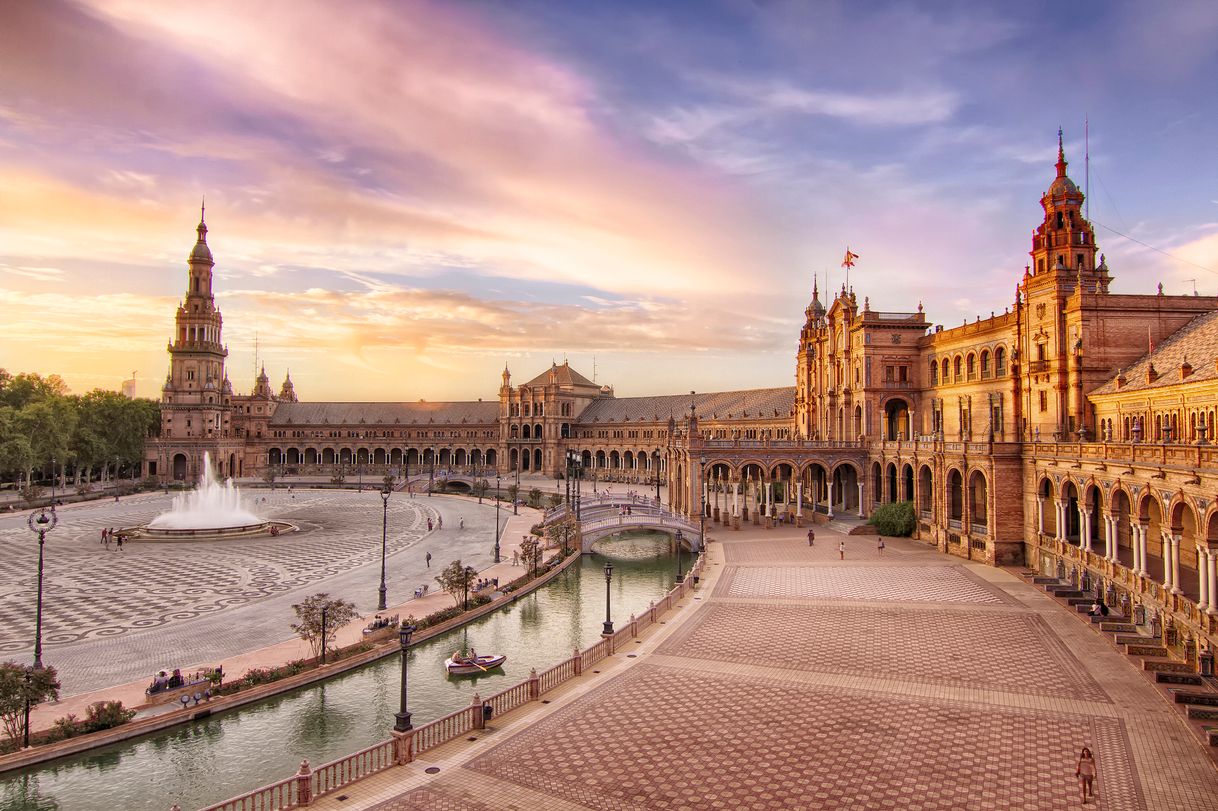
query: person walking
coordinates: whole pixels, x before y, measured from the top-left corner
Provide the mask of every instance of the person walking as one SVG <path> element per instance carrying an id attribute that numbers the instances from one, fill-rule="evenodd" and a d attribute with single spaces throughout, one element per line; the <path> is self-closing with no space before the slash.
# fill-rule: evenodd
<path id="1" fill-rule="evenodd" d="M 807 532 L 807 536 L 808 546 L 810 547 L 814 546 L 814 539 L 815 535 L 814 531 L 811 527 Z"/>
<path id="2" fill-rule="evenodd" d="M 1093 781 L 1096 775 L 1096 766 L 1094 758 L 1089 748 L 1084 746 L 1081 751 L 1076 768 L 1076 776 L 1079 781 L 1082 803 L 1086 804 L 1089 796 L 1094 797 Z"/>
<path id="3" fill-rule="evenodd" d="M 846 547 L 844 540 L 839 542 L 839 558 L 844 561 L 844 555 Z"/>
<path id="4" fill-rule="evenodd" d="M 118 551 L 123 552 L 123 544 L 124 538 L 120 533 L 116 537 L 116 544 Z"/>
<path id="5" fill-rule="evenodd" d="M 432 555 L 431 552 L 427 552 L 425 558 L 427 568 L 430 568 L 430 564 L 432 559 Z"/>
<path id="6" fill-rule="evenodd" d="M 882 537 L 879 537 L 877 543 L 877 555 L 882 556 L 885 547 L 885 543 Z"/>
<path id="7" fill-rule="evenodd" d="M 459 529 L 463 529 L 464 527 L 464 519 L 462 515 L 460 518 L 459 516 Z"/>
<path id="8" fill-rule="evenodd" d="M 427 527 L 428 531 L 432 531 L 433 527 L 433 522 L 430 516 L 427 520 Z"/>

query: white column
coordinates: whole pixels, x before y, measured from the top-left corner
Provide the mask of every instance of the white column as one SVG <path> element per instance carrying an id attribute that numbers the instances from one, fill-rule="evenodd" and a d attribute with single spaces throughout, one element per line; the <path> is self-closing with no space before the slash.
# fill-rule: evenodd
<path id="1" fill-rule="evenodd" d="M 1113 562 L 1118 562 L 1118 528 L 1116 516 L 1109 515 L 1105 517 L 1106 521 L 1107 541 L 1107 559 Z"/>
<path id="2" fill-rule="evenodd" d="M 1038 496 L 1036 501 L 1037 505 L 1037 528 L 1038 534 L 1044 534 L 1044 498 Z"/>
<path id="3" fill-rule="evenodd" d="M 1170 533 L 1160 530 L 1162 554 L 1164 565 L 1163 584 L 1165 591 L 1172 591 L 1172 543 Z"/>
<path id="4" fill-rule="evenodd" d="M 802 510 L 802 479 L 797 484 L 797 501 L 796 514 L 798 518 L 802 518 L 803 515 Z"/>
<path id="5" fill-rule="evenodd" d="M 1064 541 L 1066 538 L 1066 524 L 1065 520 L 1066 510 L 1065 505 L 1055 501 L 1056 531 L 1055 538 Z"/>
<path id="6" fill-rule="evenodd" d="M 858 504 L 857 513 L 860 518 L 864 517 L 863 496 L 863 484 L 859 483 L 857 486 L 858 490 Z"/>
<path id="7" fill-rule="evenodd" d="M 1208 592 L 1211 598 L 1207 613 L 1211 615 L 1218 614 L 1218 602 L 1215 598 L 1218 594 L 1218 550 L 1210 550 L 1207 552 L 1208 586 Z"/>
<path id="8" fill-rule="evenodd" d="M 740 513 L 739 508 L 739 482 L 735 481 L 732 481 L 732 514 L 733 518 L 739 517 Z"/>
<path id="9" fill-rule="evenodd" d="M 1080 548 L 1087 551 L 1091 551 L 1091 513 L 1081 502 L 1078 507 L 1080 530 Z"/>
<path id="10" fill-rule="evenodd" d="M 1130 526 L 1135 538 L 1135 572 L 1141 576 L 1146 576 L 1147 572 L 1147 526 L 1139 524 L 1134 524 Z"/>
<path id="11" fill-rule="evenodd" d="M 1209 605 L 1210 597 L 1208 589 L 1208 552 L 1204 550 L 1198 550 L 1198 563 L 1197 567 L 1199 591 L 1199 595 L 1197 603 L 1199 610 L 1204 611 L 1208 609 Z"/>
<path id="12" fill-rule="evenodd" d="M 831 477 L 827 481 L 828 493 L 827 516 L 832 519 L 833 516 L 833 481 Z"/>
<path id="13" fill-rule="evenodd" d="M 1171 538 L 1171 560 L 1172 582 L 1172 593 L 1181 595 L 1182 591 L 1180 587 L 1179 563 L 1181 539 L 1179 535 L 1173 535 Z"/>

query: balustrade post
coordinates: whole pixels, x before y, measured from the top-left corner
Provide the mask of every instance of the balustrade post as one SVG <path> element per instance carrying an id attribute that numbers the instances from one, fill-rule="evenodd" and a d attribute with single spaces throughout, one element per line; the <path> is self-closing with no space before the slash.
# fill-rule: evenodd
<path id="1" fill-rule="evenodd" d="M 395 730 L 392 731 L 394 750 L 394 760 L 397 765 L 405 765 L 413 761 L 413 745 L 414 729 L 402 732 Z"/>
<path id="2" fill-rule="evenodd" d="M 297 806 L 307 806 L 311 804 L 312 800 L 312 772 L 307 759 L 304 759 L 296 776 L 297 786 Z"/>
<path id="3" fill-rule="evenodd" d="M 629 625 L 631 632 L 631 637 L 634 638 L 638 636 L 637 620 L 634 614 L 631 614 L 629 620 Z"/>
<path id="4" fill-rule="evenodd" d="M 530 672 L 528 680 L 528 695 L 530 700 L 538 700 L 540 695 L 539 680 L 537 672 L 534 667 Z"/>
<path id="5" fill-rule="evenodd" d="M 575 649 L 573 653 L 573 672 L 576 677 L 582 675 L 583 669 L 582 653 L 579 649 Z"/>
<path id="6" fill-rule="evenodd" d="M 481 730 L 485 729 L 485 722 L 484 713 L 482 707 L 483 703 L 479 694 L 474 692 L 471 700 L 470 711 L 474 714 L 473 723 L 473 729 L 477 730 Z"/>

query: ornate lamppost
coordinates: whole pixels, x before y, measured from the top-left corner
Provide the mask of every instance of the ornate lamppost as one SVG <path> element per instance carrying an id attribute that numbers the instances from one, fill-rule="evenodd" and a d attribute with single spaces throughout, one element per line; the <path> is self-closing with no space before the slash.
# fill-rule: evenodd
<path id="1" fill-rule="evenodd" d="M 401 657 L 400 686 L 400 710 L 395 715 L 395 721 L 394 730 L 400 732 L 406 732 L 412 730 L 411 719 L 411 714 L 408 709 L 408 652 L 411 634 L 417 629 L 415 625 L 401 625 L 399 629 L 399 637 Z"/>
<path id="2" fill-rule="evenodd" d="M 428 496 L 431 497 L 434 488 L 436 457 L 436 447 L 433 445 L 432 452 L 429 481 Z"/>
<path id="3" fill-rule="evenodd" d="M 386 598 L 386 558 L 387 536 L 387 505 L 390 495 L 390 490 L 387 485 L 380 493 L 383 503 L 382 559 L 381 564 L 381 575 L 378 593 L 379 597 L 378 602 L 378 610 L 384 611 L 387 607 Z"/>
<path id="4" fill-rule="evenodd" d="M 518 515 L 518 507 L 520 491 L 520 460 L 518 456 L 515 472 L 515 481 L 516 489 L 513 501 L 513 515 Z"/>
<path id="5" fill-rule="evenodd" d="M 603 627 L 602 636 L 612 636 L 614 632 L 613 624 L 611 616 L 611 583 L 613 571 L 613 566 L 610 561 L 606 561 L 604 568 L 606 583 L 606 618 Z"/>
<path id="6" fill-rule="evenodd" d="M 494 531 L 494 563 L 498 564 L 501 560 L 500 545 L 500 526 L 499 522 L 500 500 L 500 490 L 501 478 L 498 474 L 496 477 L 496 507 Z"/>
<path id="7" fill-rule="evenodd" d="M 700 456 L 700 475 L 701 495 L 700 524 L 700 533 L 698 541 L 699 545 L 705 554 L 705 521 L 707 510 L 707 498 L 706 500 L 707 489 L 705 477 L 705 470 L 707 461 L 705 455 Z"/>
<path id="8" fill-rule="evenodd" d="M 674 540 L 676 547 L 676 569 L 675 582 L 679 583 L 683 582 L 682 564 L 682 546 L 684 539 L 682 531 L 677 529 Z"/>
<path id="9" fill-rule="evenodd" d="M 33 669 L 43 670 L 42 653 L 42 610 L 44 567 L 44 549 L 46 533 L 54 529 L 58 522 L 57 514 L 53 509 L 48 512 L 44 507 L 36 517 L 32 512 L 27 520 L 27 527 L 38 536 L 39 551 L 37 577 L 36 624 Z M 30 722 L 30 703 L 27 695 L 24 705 L 23 746 L 29 748 Z"/>
<path id="10" fill-rule="evenodd" d="M 323 604 L 321 611 L 321 634 L 320 657 L 320 664 L 324 665 L 326 661 L 327 636 L 328 604 Z"/>
<path id="11" fill-rule="evenodd" d="M 657 451 L 653 453 L 653 466 L 655 475 L 656 493 L 656 503 L 658 507 L 661 503 L 660 484 L 660 455 Z"/>

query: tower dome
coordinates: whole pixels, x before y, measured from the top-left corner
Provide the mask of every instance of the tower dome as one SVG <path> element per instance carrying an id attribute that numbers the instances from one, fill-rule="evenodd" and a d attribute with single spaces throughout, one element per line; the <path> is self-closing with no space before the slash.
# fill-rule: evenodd
<path id="1" fill-rule="evenodd" d="M 206 241 L 207 228 L 205 222 L 205 204 L 201 208 L 201 218 L 197 229 L 198 239 L 190 254 L 189 261 L 194 262 L 205 262 L 210 264 L 214 264 L 212 255 Z"/>

